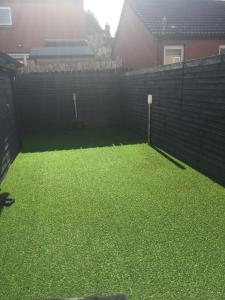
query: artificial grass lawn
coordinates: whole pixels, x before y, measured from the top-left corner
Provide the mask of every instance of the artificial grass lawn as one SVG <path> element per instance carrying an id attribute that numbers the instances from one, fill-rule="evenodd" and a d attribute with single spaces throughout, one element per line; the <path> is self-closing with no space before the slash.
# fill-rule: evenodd
<path id="1" fill-rule="evenodd" d="M 10 170 L 2 186 L 2 192 L 8 192 L 17 199 L 14 205 L 1 211 L 0 220 L 0 299 L 8 300 L 21 299 L 34 299 L 53 296 L 70 297 L 86 295 L 107 295 L 119 292 L 129 293 L 129 299 L 137 300 L 148 299 L 225 299 L 225 189 L 189 167 L 184 170 L 179 168 L 146 144 L 134 144 L 139 141 L 131 133 L 119 132 L 122 142 L 130 140 L 133 144 L 129 145 L 34 153 L 35 147 L 41 151 L 64 147 L 69 150 L 68 137 L 76 141 L 71 147 L 79 148 L 79 133 L 69 133 L 39 136 L 35 138 L 25 139 L 24 152 L 19 155 Z M 97 143 L 101 140 L 101 133 L 85 131 L 86 143 L 95 136 Z M 119 144 L 118 132 L 103 132 L 103 140 L 108 136 L 107 144 L 116 137 Z M 56 141 L 61 146 L 57 148 Z"/>

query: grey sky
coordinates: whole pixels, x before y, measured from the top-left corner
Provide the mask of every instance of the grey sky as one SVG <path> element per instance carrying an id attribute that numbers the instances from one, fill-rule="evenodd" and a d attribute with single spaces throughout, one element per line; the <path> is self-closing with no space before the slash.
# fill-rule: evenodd
<path id="1" fill-rule="evenodd" d="M 107 22 L 111 25 L 111 31 L 113 35 L 114 35 L 117 29 L 118 24 L 123 4 L 124 0 L 84 0 L 85 9 L 87 10 L 89 9 L 97 18 L 100 24 L 103 28 Z"/>

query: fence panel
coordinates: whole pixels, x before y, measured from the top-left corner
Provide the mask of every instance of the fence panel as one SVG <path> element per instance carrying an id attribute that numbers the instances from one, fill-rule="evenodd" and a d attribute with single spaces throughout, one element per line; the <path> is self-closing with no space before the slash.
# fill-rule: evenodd
<path id="1" fill-rule="evenodd" d="M 10 76 L 7 72 L 0 72 L 0 181 L 5 173 L 9 166 L 16 156 L 19 150 L 19 144 L 17 130 L 17 126 L 15 116 L 12 94 L 12 88 Z"/>
<path id="2" fill-rule="evenodd" d="M 209 176 L 225 184 L 225 56 L 210 58 L 188 62 L 187 63 L 161 67 L 147 70 L 128 72 L 124 75 L 124 94 L 125 99 L 128 124 L 132 129 L 139 130 L 142 134 L 146 134 L 147 126 L 147 94 L 153 94 L 153 100 L 151 122 L 151 140 L 154 145 L 159 147 L 168 152 Z"/>
<path id="3" fill-rule="evenodd" d="M 110 72 L 92 72 L 69 72 L 37 73 L 21 74 L 17 76 L 16 85 L 16 101 L 19 114 L 20 124 L 22 132 L 67 129 L 71 129 L 75 126 L 92 127 L 109 127 L 119 125 L 121 112 L 120 107 L 120 73 Z M 78 122 L 76 122 L 76 116 L 74 98 L 74 93 L 76 96 L 76 103 Z"/>

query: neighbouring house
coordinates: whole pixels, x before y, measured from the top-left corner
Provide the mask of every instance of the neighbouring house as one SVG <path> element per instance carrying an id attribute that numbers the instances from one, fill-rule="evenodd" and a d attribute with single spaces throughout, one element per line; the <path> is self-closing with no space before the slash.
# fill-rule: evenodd
<path id="1" fill-rule="evenodd" d="M 121 58 L 125 66 L 132 68 L 146 68 L 164 64 L 171 64 L 187 60 L 217 55 L 225 53 L 225 1 L 207 0 L 125 0 L 118 29 L 116 36 L 113 52 L 113 58 Z"/>
<path id="2" fill-rule="evenodd" d="M 0 0 L 0 51 L 4 52 L 26 64 L 28 59 L 35 57 L 35 62 L 42 61 L 56 61 L 65 62 L 77 60 L 81 61 L 94 58 L 85 41 L 86 38 L 83 0 Z"/>

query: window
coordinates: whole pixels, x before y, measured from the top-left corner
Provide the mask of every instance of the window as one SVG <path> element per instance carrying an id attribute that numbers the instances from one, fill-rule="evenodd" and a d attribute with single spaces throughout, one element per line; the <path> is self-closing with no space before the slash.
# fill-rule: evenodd
<path id="1" fill-rule="evenodd" d="M 12 25 L 11 9 L 10 7 L 0 7 L 0 26 L 8 26 Z"/>
<path id="2" fill-rule="evenodd" d="M 181 62 L 184 60 L 184 46 L 167 46 L 165 47 L 164 48 L 164 64 L 171 64 Z"/>
<path id="3" fill-rule="evenodd" d="M 225 45 L 221 45 L 219 48 L 219 54 L 221 55 L 225 54 Z"/>

